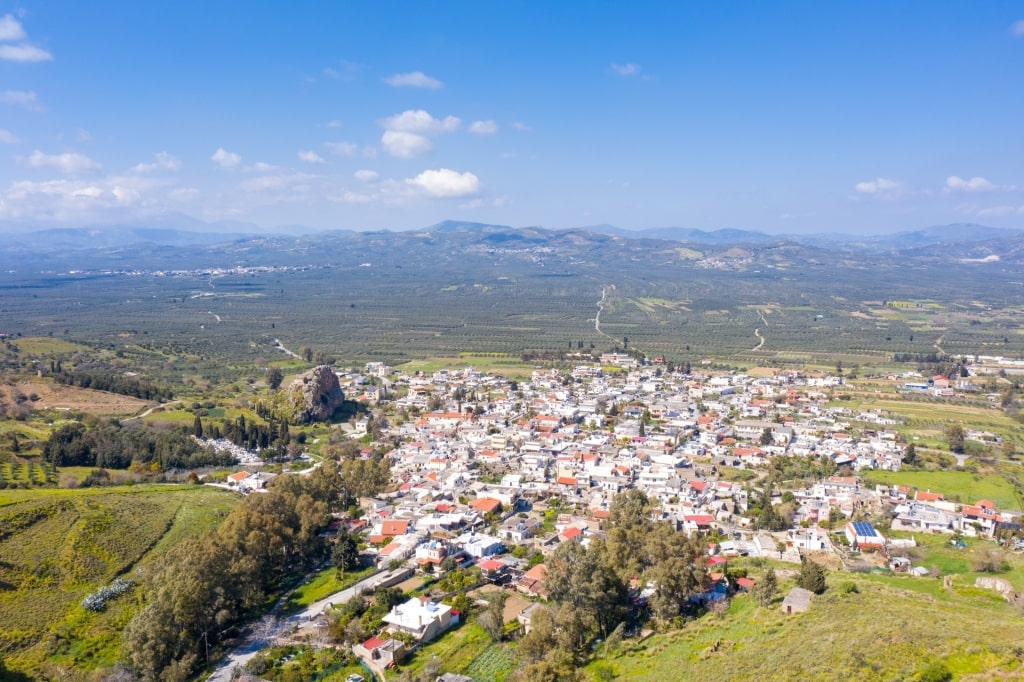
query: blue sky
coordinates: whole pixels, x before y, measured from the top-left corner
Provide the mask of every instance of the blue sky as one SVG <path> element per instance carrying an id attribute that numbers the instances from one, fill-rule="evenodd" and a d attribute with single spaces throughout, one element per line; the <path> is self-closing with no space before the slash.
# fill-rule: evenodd
<path id="1" fill-rule="evenodd" d="M 624 227 L 743 228 L 775 233 L 840 232 L 882 233 L 959 221 L 1024 228 L 1024 6 L 1018 2 L 860 2 L 752 3 L 458 2 L 48 2 L 0 7 L 0 230 L 104 224 L 163 224 L 179 213 L 204 221 L 244 221 L 266 228 L 300 224 L 311 229 L 407 229 L 449 219 L 556 228 L 606 223 Z"/>

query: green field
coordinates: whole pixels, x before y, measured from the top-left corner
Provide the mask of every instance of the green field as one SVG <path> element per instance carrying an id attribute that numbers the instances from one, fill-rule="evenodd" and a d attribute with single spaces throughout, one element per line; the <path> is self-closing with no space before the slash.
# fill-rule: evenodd
<path id="1" fill-rule="evenodd" d="M 865 474 L 865 480 L 872 484 L 877 483 L 908 486 L 920 490 L 940 493 L 950 500 L 958 500 L 965 503 L 974 503 L 985 498 L 992 502 L 1000 509 L 1021 510 L 1021 502 L 1015 493 L 1013 485 L 1005 478 L 996 473 L 981 475 L 963 471 L 918 471 L 902 470 L 897 472 L 887 471 L 872 471 Z"/>
<path id="2" fill-rule="evenodd" d="M 807 613 L 787 617 L 779 611 L 780 596 L 772 609 L 759 608 L 748 595 L 736 598 L 724 615 L 708 614 L 673 633 L 655 635 L 641 644 L 626 645 L 606 661 L 593 661 L 587 668 L 592 680 L 611 679 L 597 674 L 606 665 L 619 681 L 650 682 L 686 679 L 716 681 L 751 680 L 865 680 L 913 680 L 929 663 L 940 661 L 956 676 L 978 674 L 970 679 L 987 680 L 1017 678 L 1024 670 L 1020 646 L 1020 612 L 1001 599 L 990 595 L 961 596 L 953 592 L 944 600 L 903 586 L 913 580 L 927 581 L 941 591 L 941 583 L 933 579 L 878 579 L 867 576 L 832 573 L 829 578 L 831 589 L 815 599 Z M 860 592 L 844 593 L 835 587 L 841 582 L 853 582 Z"/>
<path id="3" fill-rule="evenodd" d="M 373 573 L 375 569 L 371 568 L 346 573 L 340 580 L 337 576 L 337 571 L 335 567 L 331 566 L 322 570 L 310 580 L 297 588 L 291 593 L 282 608 L 282 612 L 286 614 L 295 612 L 312 604 L 317 601 L 346 588 Z"/>
<path id="4" fill-rule="evenodd" d="M 170 546 L 182 537 L 215 527 L 239 498 L 219 489 L 191 486 L 165 486 L 153 484 L 121 488 L 0 490 L 0 564 L 3 568 L 0 595 L 0 646 L 8 666 L 36 675 L 48 665 L 86 670 L 113 664 L 119 655 L 120 633 L 140 603 L 137 588 L 109 603 L 106 610 L 96 614 L 80 607 L 82 598 L 119 576 L 136 578 L 136 571 L 156 564 Z"/>
<path id="5" fill-rule="evenodd" d="M 388 681 L 399 680 L 404 672 L 419 673 L 427 661 L 436 661 L 441 671 L 466 671 L 475 660 L 486 652 L 491 645 L 489 637 L 477 623 L 471 619 L 470 622 L 463 622 L 436 640 L 422 647 L 399 669 L 388 672 Z"/>

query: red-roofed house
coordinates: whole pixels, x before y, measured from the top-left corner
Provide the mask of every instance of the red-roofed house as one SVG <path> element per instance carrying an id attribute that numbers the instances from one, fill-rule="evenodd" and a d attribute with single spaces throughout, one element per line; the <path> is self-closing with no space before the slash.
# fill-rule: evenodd
<path id="1" fill-rule="evenodd" d="M 547 576 L 547 569 L 544 563 L 540 563 L 525 572 L 517 583 L 516 588 L 519 591 L 529 595 L 543 598 L 547 598 L 547 590 L 544 584 Z"/>
<path id="2" fill-rule="evenodd" d="M 405 520 L 386 520 L 381 523 L 379 528 L 374 528 L 369 538 L 371 543 L 381 543 L 388 539 L 407 534 L 409 530 L 409 521 Z"/>
<path id="3" fill-rule="evenodd" d="M 691 515 L 684 515 L 683 520 L 683 530 L 692 533 L 697 533 L 704 534 L 708 533 L 713 529 L 715 520 L 713 516 L 706 514 L 695 514 Z"/>
<path id="4" fill-rule="evenodd" d="M 400 663 L 403 659 L 406 651 L 403 643 L 397 640 L 391 639 L 384 640 L 378 637 L 373 637 L 361 643 L 353 645 L 352 649 L 353 653 L 370 664 L 384 668 Z"/>
<path id="5" fill-rule="evenodd" d="M 495 498 L 481 497 L 468 502 L 470 507 L 484 514 L 500 512 L 501 506 L 501 501 Z"/>
<path id="6" fill-rule="evenodd" d="M 583 537 L 583 530 L 577 526 L 569 526 L 562 531 L 559 535 L 559 540 L 563 542 L 573 540 L 580 541 Z"/>

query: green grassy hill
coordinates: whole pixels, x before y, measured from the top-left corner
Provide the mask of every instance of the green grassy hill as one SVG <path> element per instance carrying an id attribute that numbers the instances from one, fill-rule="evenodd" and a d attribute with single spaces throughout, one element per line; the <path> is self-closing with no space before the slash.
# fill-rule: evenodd
<path id="1" fill-rule="evenodd" d="M 786 616 L 780 611 L 781 595 L 772 608 L 760 608 L 749 595 L 736 598 L 724 614 L 708 614 L 677 632 L 657 635 L 587 666 L 592 679 L 613 679 L 640 682 L 686 679 L 711 681 L 760 680 L 914 680 L 930 665 L 944 665 L 956 679 L 985 680 L 1024 679 L 1023 613 L 994 593 L 958 583 L 948 591 L 938 579 L 831 574 L 829 579 L 832 588 L 814 600 L 807 613 Z M 847 592 L 839 588 L 844 581 L 856 586 L 857 592 Z"/>
<path id="2" fill-rule="evenodd" d="M 57 668 L 90 669 L 110 665 L 118 659 L 121 631 L 139 606 L 140 594 L 136 588 L 109 602 L 106 610 L 96 614 L 81 607 L 81 599 L 120 576 L 132 578 L 138 570 L 154 564 L 177 539 L 215 527 L 238 498 L 219 489 L 190 486 L 143 485 L 116 488 L 0 490 L 0 648 L 7 667 L 37 676 L 53 677 Z"/>

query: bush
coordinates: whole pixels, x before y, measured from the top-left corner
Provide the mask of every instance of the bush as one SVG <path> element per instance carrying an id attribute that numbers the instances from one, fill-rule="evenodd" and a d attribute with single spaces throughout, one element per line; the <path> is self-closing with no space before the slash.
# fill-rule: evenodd
<path id="1" fill-rule="evenodd" d="M 1010 565 L 1003 550 L 999 549 L 987 549 L 978 551 L 979 553 L 971 557 L 970 562 L 971 570 L 975 572 L 990 573 L 999 573 L 1009 570 Z"/>
<path id="2" fill-rule="evenodd" d="M 952 672 L 941 662 L 937 661 L 928 665 L 918 676 L 919 682 L 948 682 L 953 679 Z"/>
<path id="3" fill-rule="evenodd" d="M 817 594 L 823 593 L 827 589 L 826 580 L 826 571 L 821 565 L 813 561 L 804 558 L 802 562 L 801 569 L 796 581 L 798 586 Z"/>
<path id="4" fill-rule="evenodd" d="M 109 585 L 101 588 L 95 592 L 86 596 L 81 603 L 82 607 L 89 611 L 98 612 L 105 610 L 106 603 L 110 600 L 128 591 L 133 586 L 133 581 L 118 577 Z"/>

